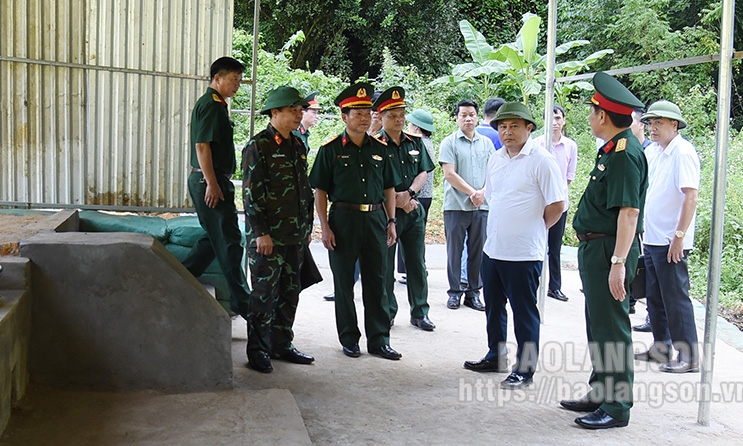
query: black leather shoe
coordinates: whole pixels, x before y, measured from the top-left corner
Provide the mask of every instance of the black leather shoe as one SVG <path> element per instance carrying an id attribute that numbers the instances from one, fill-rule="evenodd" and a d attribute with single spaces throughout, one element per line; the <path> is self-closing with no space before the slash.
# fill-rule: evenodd
<path id="1" fill-rule="evenodd" d="M 587 395 L 582 398 L 578 400 L 561 400 L 560 405 L 564 408 L 571 411 L 582 412 L 594 412 L 600 407 L 600 403 L 592 401 L 589 397 L 589 395 Z"/>
<path id="2" fill-rule="evenodd" d="M 645 321 L 643 324 L 637 325 L 632 327 L 632 330 L 638 332 L 650 332 L 652 331 L 652 327 L 650 321 L 649 315 L 647 315 Z"/>
<path id="3" fill-rule="evenodd" d="M 335 293 L 331 293 L 331 294 L 323 296 L 323 298 L 327 301 L 334 301 L 335 299 Z"/>
<path id="4" fill-rule="evenodd" d="M 405 285 L 407 284 L 406 275 L 404 275 L 399 279 L 398 278 L 397 282 L 403 285 Z"/>
<path id="5" fill-rule="evenodd" d="M 360 356 L 360 349 L 358 344 L 354 344 L 353 346 L 349 347 L 343 346 L 343 353 L 347 356 L 354 358 L 356 358 Z"/>
<path id="6" fill-rule="evenodd" d="M 380 356 L 385 359 L 394 360 L 398 360 L 403 356 L 388 345 L 383 346 L 369 349 L 369 353 L 371 354 Z"/>
<path id="7" fill-rule="evenodd" d="M 310 364 L 314 362 L 315 358 L 309 355 L 303 353 L 299 351 L 295 348 L 293 348 L 284 352 L 280 353 L 279 358 L 296 364 Z"/>
<path id="8" fill-rule="evenodd" d="M 636 310 L 635 305 L 631 304 L 629 308 L 629 314 L 635 314 L 636 312 Z"/>
<path id="9" fill-rule="evenodd" d="M 555 299 L 561 301 L 565 302 L 569 300 L 567 296 L 560 290 L 548 290 L 547 295 L 547 296 Z"/>
<path id="10" fill-rule="evenodd" d="M 460 298 L 456 296 L 450 296 L 447 303 L 447 307 L 450 309 L 458 309 L 460 306 Z"/>
<path id="11" fill-rule="evenodd" d="M 427 315 L 422 316 L 424 317 L 418 318 L 411 318 L 410 323 L 415 326 L 423 330 L 428 331 L 433 331 L 436 327 L 434 323 L 429 319 Z"/>
<path id="12" fill-rule="evenodd" d="M 659 365 L 659 370 L 663 372 L 672 373 L 695 373 L 699 372 L 699 368 L 698 363 L 691 363 L 681 360 L 675 360 L 670 362 Z"/>
<path id="13" fill-rule="evenodd" d="M 504 389 L 517 389 L 527 387 L 533 383 L 533 379 L 530 377 L 528 378 L 516 372 L 512 372 L 507 378 L 500 383 L 500 387 Z"/>
<path id="14" fill-rule="evenodd" d="M 663 364 L 672 361 L 667 350 L 661 348 L 651 347 L 650 349 L 644 352 L 634 353 L 634 359 L 638 361 L 655 362 Z"/>
<path id="15" fill-rule="evenodd" d="M 269 373 L 273 371 L 273 368 L 268 354 L 264 352 L 258 352 L 249 355 L 248 358 L 249 362 L 249 366 L 254 370 L 264 373 Z"/>
<path id="16" fill-rule="evenodd" d="M 584 428 L 591 429 L 604 429 L 618 427 L 624 427 L 628 425 L 628 421 L 621 421 L 615 419 L 601 409 L 596 409 L 594 412 L 583 417 L 575 418 L 575 423 Z"/>
<path id="17" fill-rule="evenodd" d="M 476 371 L 481 372 L 487 372 L 508 373 L 509 371 L 507 361 L 506 357 L 492 360 L 465 361 L 463 367 L 468 370 Z"/>
<path id="18" fill-rule="evenodd" d="M 465 297 L 464 300 L 463 304 L 466 306 L 478 311 L 485 311 L 485 306 L 480 300 L 478 296 L 474 296 L 470 297 Z"/>

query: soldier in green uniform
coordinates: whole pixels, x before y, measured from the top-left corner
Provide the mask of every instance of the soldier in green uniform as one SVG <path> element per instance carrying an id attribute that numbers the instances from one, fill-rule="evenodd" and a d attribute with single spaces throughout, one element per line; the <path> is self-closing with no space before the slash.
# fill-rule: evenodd
<path id="1" fill-rule="evenodd" d="M 240 62 L 230 57 L 221 57 L 213 63 L 210 70 L 211 82 L 206 92 L 196 103 L 192 111 L 190 128 L 191 148 L 190 162 L 192 170 L 188 178 L 189 194 L 196 210 L 201 225 L 206 233 L 194 246 L 182 263 L 195 277 L 199 277 L 216 258 L 228 284 L 231 310 L 247 319 L 249 291 L 242 265 L 243 251 L 234 198 L 234 186 L 230 179 L 236 168 L 236 162 L 233 138 L 233 127 L 225 99 L 233 97 L 239 89 L 244 67 Z"/>
<path id="2" fill-rule="evenodd" d="M 398 86 L 387 89 L 378 97 L 373 106 L 382 118 L 383 128 L 376 137 L 386 143 L 389 159 L 401 180 L 395 187 L 395 194 L 397 241 L 401 248 L 407 271 L 407 293 L 410 306 L 411 324 L 426 331 L 432 331 L 436 325 L 429 319 L 428 288 L 425 260 L 425 211 L 416 198 L 426 181 L 428 174 L 435 167 L 423 143 L 420 135 L 414 135 L 403 131 L 405 124 L 405 90 Z M 395 278 L 394 270 L 396 246 L 388 248 L 385 284 L 391 321 L 397 314 L 398 306 L 394 293 Z"/>
<path id="3" fill-rule="evenodd" d="M 329 253 L 330 265 L 334 277 L 336 321 L 339 339 L 347 356 L 356 357 L 360 355 L 359 340 L 361 335 L 358 325 L 353 292 L 355 263 L 359 259 L 362 281 L 362 297 L 364 305 L 367 346 L 369 353 L 393 360 L 400 359 L 401 355 L 389 346 L 390 321 L 384 287 L 386 275 L 387 248 L 395 243 L 396 236 L 395 201 L 394 187 L 399 181 L 382 142 L 365 134 L 370 125 L 372 101 L 369 95 L 375 88 L 368 83 L 357 83 L 347 88 L 336 97 L 335 104 L 340 107 L 346 128 L 342 133 L 320 147 L 310 175 L 310 184 L 316 189 L 315 202 L 322 229 L 322 241 Z M 333 202 L 328 215 L 328 201 Z"/>
<path id="4" fill-rule="evenodd" d="M 592 413 L 575 419 L 575 423 L 587 429 L 601 429 L 627 426 L 633 399 L 633 357 L 629 312 L 628 285 L 634 279 L 639 251 L 639 234 L 643 232 L 643 212 L 647 187 L 647 164 L 641 145 L 630 129 L 633 109 L 643 108 L 643 104 L 617 80 L 601 71 L 593 78 L 595 93 L 590 101 L 592 110 L 589 119 L 592 133 L 606 142 L 598 151 L 595 165 L 574 217 L 573 226 L 580 241 L 578 255 L 579 269 L 585 296 L 585 310 L 588 340 L 593 368 L 589 381 L 592 390 L 580 400 L 564 400 L 559 403 L 568 410 Z"/>
<path id="5" fill-rule="evenodd" d="M 266 373 L 272 371 L 271 357 L 301 364 L 308 364 L 314 361 L 313 357 L 300 352 L 293 345 L 293 327 L 300 290 L 300 271 L 305 250 L 312 230 L 313 198 L 307 175 L 308 164 L 305 147 L 302 141 L 292 133 L 298 126 L 302 118 L 302 109 L 309 104 L 296 89 L 285 86 L 273 90 L 268 96 L 261 113 L 271 117 L 266 129 L 256 134 L 243 150 L 243 196 L 246 215 L 246 231 L 249 237 L 248 248 L 252 287 L 247 349 L 248 360 L 253 369 Z"/>
<path id="6" fill-rule="evenodd" d="M 301 122 L 298 128 L 292 132 L 295 135 L 300 138 L 306 148 L 307 153 L 309 153 L 310 148 L 309 144 L 310 128 L 316 125 L 319 119 L 319 111 L 321 108 L 317 100 L 318 92 L 313 92 L 304 98 L 309 105 L 303 110 L 303 114 Z"/>

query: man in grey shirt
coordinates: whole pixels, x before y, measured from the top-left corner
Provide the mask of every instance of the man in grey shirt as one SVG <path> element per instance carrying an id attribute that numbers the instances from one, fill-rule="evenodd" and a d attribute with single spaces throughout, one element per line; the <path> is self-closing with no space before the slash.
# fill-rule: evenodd
<path id="1" fill-rule="evenodd" d="M 441 142 L 439 161 L 444 172 L 444 220 L 447 245 L 447 271 L 449 286 L 447 307 L 451 309 L 459 309 L 462 293 L 465 297 L 463 304 L 481 312 L 485 309 L 479 297 L 482 284 L 480 273 L 483 246 L 485 241 L 488 209 L 484 194 L 484 186 L 488 161 L 495 148 L 491 140 L 477 133 L 478 107 L 473 100 L 461 100 L 455 108 L 455 116 L 459 129 Z M 467 238 L 468 261 L 466 266 L 468 283 L 464 290 L 460 282 L 460 273 L 465 234 Z"/>

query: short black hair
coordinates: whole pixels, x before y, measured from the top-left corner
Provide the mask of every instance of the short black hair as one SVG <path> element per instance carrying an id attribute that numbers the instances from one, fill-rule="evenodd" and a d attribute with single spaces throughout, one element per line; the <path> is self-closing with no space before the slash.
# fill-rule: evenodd
<path id="1" fill-rule="evenodd" d="M 591 105 L 595 111 L 599 110 L 603 110 L 608 116 L 610 121 L 615 127 L 620 128 L 628 128 L 633 124 L 633 120 L 631 115 L 623 115 L 613 112 L 609 111 L 598 106 L 594 104 Z"/>
<path id="2" fill-rule="evenodd" d="M 234 58 L 225 56 L 218 59 L 213 62 L 210 69 L 210 79 L 214 79 L 217 74 L 223 75 L 229 72 L 236 72 L 242 74 L 245 70 L 245 66 L 240 62 Z"/>
<path id="3" fill-rule="evenodd" d="M 503 98 L 498 97 L 496 98 L 492 98 L 488 100 L 485 104 L 484 109 L 484 114 L 486 118 L 489 116 L 494 117 L 497 112 L 502 105 L 506 102 Z"/>
<path id="4" fill-rule="evenodd" d="M 456 106 L 454 110 L 454 115 L 457 116 L 461 107 L 474 107 L 477 114 L 479 111 L 479 109 L 476 103 L 472 100 L 468 99 L 464 99 L 459 102 Z"/>
<path id="5" fill-rule="evenodd" d="M 558 112 L 562 115 L 563 119 L 566 115 L 564 108 L 562 106 L 555 104 L 553 107 L 553 114 Z"/>

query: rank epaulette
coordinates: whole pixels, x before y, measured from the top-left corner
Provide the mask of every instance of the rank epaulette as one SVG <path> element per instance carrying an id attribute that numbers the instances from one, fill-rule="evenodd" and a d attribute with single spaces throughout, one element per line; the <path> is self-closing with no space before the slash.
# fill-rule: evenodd
<path id="1" fill-rule="evenodd" d="M 414 137 L 421 138 L 424 136 L 421 134 L 408 132 L 408 131 L 403 130 L 403 133 L 409 136 Z"/>
<path id="2" fill-rule="evenodd" d="M 618 142 L 616 147 L 615 152 L 620 152 L 625 150 L 626 148 L 627 139 L 625 138 L 621 138 Z"/>
<path id="3" fill-rule="evenodd" d="M 387 142 L 385 140 L 381 139 L 380 134 L 376 134 L 371 137 L 373 138 L 379 142 L 381 144 L 385 146 L 387 146 Z"/>
<path id="4" fill-rule="evenodd" d="M 321 144 L 323 146 L 327 145 L 337 139 L 342 135 L 339 134 L 331 137 Z"/>

